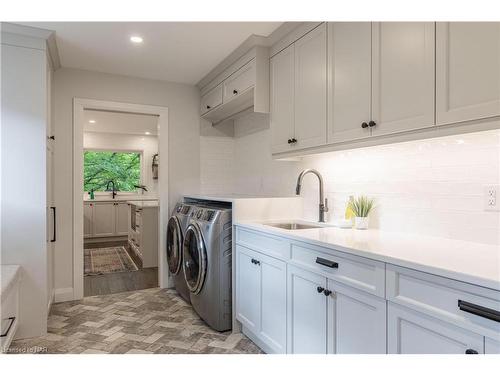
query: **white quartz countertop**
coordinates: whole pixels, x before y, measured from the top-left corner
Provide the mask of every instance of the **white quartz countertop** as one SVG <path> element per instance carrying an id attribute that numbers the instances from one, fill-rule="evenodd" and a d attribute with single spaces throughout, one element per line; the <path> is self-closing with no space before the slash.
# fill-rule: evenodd
<path id="1" fill-rule="evenodd" d="M 110 197 L 105 196 L 101 197 L 102 196 L 96 196 L 96 199 L 93 200 L 88 197 L 83 198 L 84 202 L 116 202 L 137 201 L 151 201 L 158 200 L 158 198 L 153 196 L 131 195 L 121 195 L 123 196 L 117 195 L 113 200 L 110 195 Z"/>
<path id="2" fill-rule="evenodd" d="M 493 289 L 500 290 L 500 246 L 448 239 L 437 237 L 370 230 L 343 229 L 334 227 L 294 230 L 287 230 L 269 226 L 262 222 L 240 222 L 235 225 L 317 245 L 352 254 L 449 278 Z"/>
<path id="3" fill-rule="evenodd" d="M 256 199 L 260 199 L 271 198 L 275 199 L 284 198 L 288 198 L 286 197 L 261 196 L 241 195 L 235 195 L 237 194 L 231 195 L 232 194 L 226 195 L 204 195 L 194 194 L 192 195 L 184 195 L 184 198 L 187 199 L 208 200 L 222 202 L 234 202 L 235 200 Z"/>
<path id="4" fill-rule="evenodd" d="M 134 205 L 141 208 L 155 208 L 159 207 L 159 203 L 158 200 L 153 201 L 149 201 L 129 200 L 130 201 L 126 201 L 126 203 Z"/>
<path id="5" fill-rule="evenodd" d="M 19 279 L 21 275 L 20 269 L 20 265 L 0 265 L 1 279 L 1 289 L 0 296 L 5 296 L 11 288 Z"/>

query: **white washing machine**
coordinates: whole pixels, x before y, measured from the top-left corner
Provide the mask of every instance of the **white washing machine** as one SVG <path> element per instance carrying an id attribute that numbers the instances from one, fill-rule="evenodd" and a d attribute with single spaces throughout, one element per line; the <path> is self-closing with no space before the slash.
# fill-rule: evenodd
<path id="1" fill-rule="evenodd" d="M 182 266 L 182 249 L 185 232 L 189 223 L 189 217 L 192 207 L 191 205 L 183 203 L 177 203 L 168 222 L 167 228 L 166 249 L 167 262 L 170 274 L 173 276 L 174 280 L 175 288 L 181 297 L 188 302 L 190 302 L 190 293 L 185 280 L 183 267 Z"/>
<path id="2" fill-rule="evenodd" d="M 231 208 L 202 206 L 192 206 L 189 223 L 185 233 L 183 247 L 183 266 L 185 278 L 190 294 L 191 303 L 194 309 L 209 326 L 218 331 L 225 331 L 231 329 L 232 324 L 231 317 L 231 268 L 232 246 L 232 212 Z"/>

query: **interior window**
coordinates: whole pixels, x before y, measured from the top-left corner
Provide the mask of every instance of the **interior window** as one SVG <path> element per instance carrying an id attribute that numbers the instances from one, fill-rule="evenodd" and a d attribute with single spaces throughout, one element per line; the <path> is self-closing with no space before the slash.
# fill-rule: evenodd
<path id="1" fill-rule="evenodd" d="M 94 151 L 88 150 L 84 152 L 84 191 L 88 192 L 92 190 L 97 191 L 105 191 L 109 181 L 114 181 L 116 191 L 122 191 L 129 192 L 136 191 L 136 185 L 141 185 L 141 153 L 137 152 Z"/>

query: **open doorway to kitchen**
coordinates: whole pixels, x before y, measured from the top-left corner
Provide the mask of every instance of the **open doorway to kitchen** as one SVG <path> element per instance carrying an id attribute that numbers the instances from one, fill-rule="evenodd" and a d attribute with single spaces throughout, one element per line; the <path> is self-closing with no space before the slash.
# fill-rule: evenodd
<path id="1" fill-rule="evenodd" d="M 84 296 L 101 295 L 143 289 L 165 285 L 161 277 L 162 270 L 164 235 L 163 231 L 164 213 L 168 211 L 168 182 L 167 155 L 160 164 L 160 150 L 167 154 L 168 141 L 167 108 L 161 107 L 78 99 L 74 100 L 74 168 L 75 172 L 73 184 L 74 202 L 74 300 Z"/>

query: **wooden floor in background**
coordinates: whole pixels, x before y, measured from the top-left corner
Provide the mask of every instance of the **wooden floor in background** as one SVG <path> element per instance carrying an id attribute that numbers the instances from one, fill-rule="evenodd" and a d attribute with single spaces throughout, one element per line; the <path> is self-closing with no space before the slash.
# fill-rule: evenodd
<path id="1" fill-rule="evenodd" d="M 158 267 L 153 268 L 145 268 L 137 271 L 123 272 L 118 272 L 100 275 L 90 276 L 84 276 L 84 297 L 91 296 L 104 295 L 130 291 L 139 290 L 158 287 Z"/>

